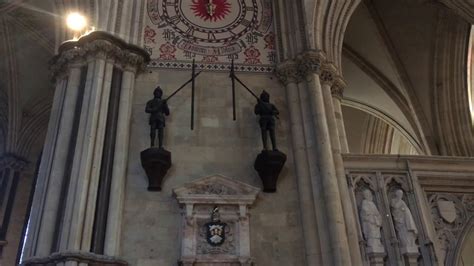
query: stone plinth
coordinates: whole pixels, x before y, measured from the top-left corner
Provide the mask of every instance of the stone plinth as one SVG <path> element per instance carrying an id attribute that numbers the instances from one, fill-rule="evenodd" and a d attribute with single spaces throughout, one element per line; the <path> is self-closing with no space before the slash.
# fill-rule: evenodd
<path id="1" fill-rule="evenodd" d="M 171 153 L 163 148 L 150 148 L 141 152 L 141 162 L 144 169 L 147 175 L 149 182 L 148 191 L 161 191 L 161 185 L 164 178 L 172 164 L 171 159 Z"/>
<path id="2" fill-rule="evenodd" d="M 419 253 L 417 252 L 411 252 L 407 253 L 404 253 L 403 255 L 405 259 L 405 264 L 409 266 L 417 266 L 418 264 Z"/>
<path id="3" fill-rule="evenodd" d="M 371 266 L 381 266 L 385 265 L 384 260 L 385 262 L 386 253 L 384 252 L 369 252 L 367 253 L 370 263 Z"/>
<path id="4" fill-rule="evenodd" d="M 262 151 L 257 157 L 255 162 L 254 167 L 257 171 L 262 181 L 263 187 L 264 192 L 272 193 L 276 192 L 276 188 L 278 177 L 286 161 L 287 157 L 285 154 L 279 151 Z"/>
<path id="5" fill-rule="evenodd" d="M 248 208 L 256 199 L 259 189 L 233 179 L 219 175 L 215 175 L 199 179 L 182 187 L 173 190 L 176 197 L 182 208 L 183 221 L 182 225 L 180 265 L 205 266 L 244 266 L 251 265 L 252 261 L 250 254 L 250 229 Z M 214 246 L 208 243 L 207 238 L 206 224 L 211 221 L 211 213 L 216 206 L 219 210 L 220 218 L 220 222 L 225 223 L 225 239 L 223 243 L 218 246 Z"/>

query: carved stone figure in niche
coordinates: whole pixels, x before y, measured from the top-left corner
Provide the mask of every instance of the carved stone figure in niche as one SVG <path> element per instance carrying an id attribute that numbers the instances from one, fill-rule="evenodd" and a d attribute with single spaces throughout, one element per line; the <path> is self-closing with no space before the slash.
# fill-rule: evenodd
<path id="1" fill-rule="evenodd" d="M 384 248 L 381 242 L 381 237 L 382 217 L 373 201 L 373 197 L 372 193 L 369 189 L 363 190 L 363 196 L 364 198 L 361 203 L 360 214 L 362 226 L 362 230 L 365 238 L 367 241 L 368 253 L 384 253 Z"/>
<path id="2" fill-rule="evenodd" d="M 259 124 L 260 124 L 261 131 L 264 150 L 268 150 L 267 139 L 267 131 L 269 132 L 272 144 L 273 150 L 277 150 L 275 135 L 275 117 L 280 113 L 274 105 L 270 103 L 270 95 L 265 91 L 263 91 L 260 96 L 260 99 L 256 105 L 254 110 L 255 114 L 260 116 Z"/>
<path id="3" fill-rule="evenodd" d="M 147 102 L 146 107 L 146 113 L 150 113 L 149 123 L 150 129 L 151 147 L 155 146 L 156 131 L 158 130 L 158 136 L 159 148 L 163 148 L 163 133 L 165 125 L 165 114 L 167 117 L 170 113 L 169 108 L 166 101 L 162 99 L 163 92 L 159 85 L 154 91 L 154 99 Z"/>
<path id="4" fill-rule="evenodd" d="M 403 200 L 403 191 L 399 189 L 395 190 L 395 195 L 392 199 L 390 204 L 395 227 L 402 252 L 403 254 L 408 253 L 418 253 L 418 248 L 415 242 L 417 238 L 418 231 L 414 220 L 410 210 L 407 205 Z"/>

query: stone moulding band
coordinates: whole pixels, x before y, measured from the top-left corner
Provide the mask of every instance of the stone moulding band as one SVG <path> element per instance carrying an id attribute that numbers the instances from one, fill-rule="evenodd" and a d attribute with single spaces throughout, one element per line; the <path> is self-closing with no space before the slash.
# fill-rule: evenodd
<path id="1" fill-rule="evenodd" d="M 128 264 L 125 260 L 118 258 L 104 255 L 100 255 L 92 253 L 86 252 L 73 251 L 69 252 L 64 252 L 54 253 L 48 257 L 36 258 L 31 258 L 21 263 L 22 266 L 35 266 L 48 265 L 55 264 L 63 262 L 68 262 L 72 261 L 80 263 L 85 263 L 95 265 L 121 266 L 127 266 Z"/>

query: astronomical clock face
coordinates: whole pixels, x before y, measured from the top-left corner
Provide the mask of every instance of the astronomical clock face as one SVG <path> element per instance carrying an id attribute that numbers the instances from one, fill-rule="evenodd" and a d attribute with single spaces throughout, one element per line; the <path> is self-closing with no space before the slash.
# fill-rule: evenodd
<path id="1" fill-rule="evenodd" d="M 200 68 L 212 70 L 227 70 L 231 61 L 235 60 L 236 70 L 262 72 L 272 71 L 276 58 L 271 0 L 148 0 L 147 5 L 148 20 L 144 33 L 145 47 L 152 57 L 151 67 L 182 68 L 189 68 L 194 58 Z"/>

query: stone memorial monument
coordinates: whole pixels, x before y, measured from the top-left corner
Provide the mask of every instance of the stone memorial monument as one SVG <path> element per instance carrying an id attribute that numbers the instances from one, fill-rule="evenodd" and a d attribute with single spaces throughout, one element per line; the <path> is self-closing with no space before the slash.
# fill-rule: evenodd
<path id="1" fill-rule="evenodd" d="M 182 220 L 181 227 L 181 248 L 179 265 L 186 266 L 251 266 L 253 262 L 251 255 L 250 226 L 250 217 L 249 210 L 256 200 L 260 189 L 231 178 L 220 175 L 214 175 L 201 178 L 177 188 L 173 189 L 173 193 L 181 207 Z"/>

